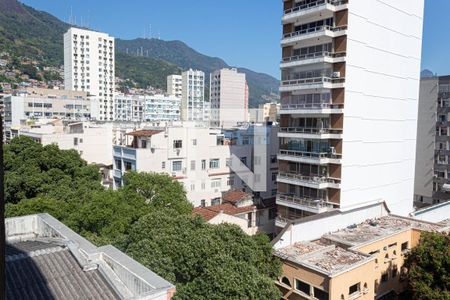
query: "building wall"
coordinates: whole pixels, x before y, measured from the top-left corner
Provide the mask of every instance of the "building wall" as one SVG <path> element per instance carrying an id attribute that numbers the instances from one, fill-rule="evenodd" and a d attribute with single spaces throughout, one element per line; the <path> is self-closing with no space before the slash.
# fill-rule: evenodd
<path id="1" fill-rule="evenodd" d="M 210 74 L 210 90 L 211 112 L 211 122 L 212 126 L 221 127 L 225 127 L 236 126 L 237 123 L 248 121 L 248 111 L 246 79 L 246 75 L 243 73 L 238 73 L 236 69 L 221 69 Z"/>
<path id="2" fill-rule="evenodd" d="M 167 92 L 169 95 L 173 95 L 181 99 L 182 97 L 182 76 L 180 75 L 169 75 L 167 78 Z"/>
<path id="3" fill-rule="evenodd" d="M 390 210 L 401 215 L 407 215 L 412 209 L 414 185 L 414 172 L 421 52 L 424 0 L 407 1 L 401 0 L 385 1 L 366 0 L 364 1 L 349 1 L 349 13 L 346 78 L 345 87 L 345 102 L 341 196 L 341 207 L 344 208 L 359 204 L 363 201 L 378 200 L 386 201 Z"/>
<path id="4" fill-rule="evenodd" d="M 86 91 L 93 96 L 93 102 L 95 105 L 92 117 L 99 120 L 112 121 L 115 116 L 114 110 L 115 76 L 115 51 L 114 38 L 104 33 L 76 28 L 70 28 L 64 35 L 64 73 L 65 89 L 70 90 Z M 78 82 L 75 82 L 75 73 L 78 73 Z M 82 58 L 84 54 L 84 64 L 81 64 Z M 84 45 L 80 45 L 82 40 L 84 40 Z M 84 84 L 80 81 L 84 78 Z M 85 39 L 80 39 L 82 35 Z M 76 40 L 73 35 L 77 36 Z M 77 40 L 77 45 L 74 44 Z"/>
<path id="5" fill-rule="evenodd" d="M 416 161 L 415 176 L 414 195 L 415 201 L 422 202 L 432 203 L 433 189 L 433 184 L 435 148 L 436 123 L 437 119 L 438 87 L 438 78 L 427 78 L 421 80 L 420 88 L 419 107 L 416 152 Z"/>
<path id="6" fill-rule="evenodd" d="M 143 120 L 146 121 L 175 121 L 180 120 L 180 111 L 181 99 L 173 95 L 150 95 L 144 97 L 144 113 Z"/>
<path id="7" fill-rule="evenodd" d="M 182 73 L 182 91 L 181 114 L 181 119 L 184 121 L 204 121 L 204 94 L 205 76 L 204 72 L 191 69 Z"/>

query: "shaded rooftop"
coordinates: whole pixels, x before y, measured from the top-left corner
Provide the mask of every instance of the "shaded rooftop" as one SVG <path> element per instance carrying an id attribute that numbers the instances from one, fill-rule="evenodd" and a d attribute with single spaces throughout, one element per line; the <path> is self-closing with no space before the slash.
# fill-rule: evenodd
<path id="1" fill-rule="evenodd" d="M 150 137 L 152 136 L 160 133 L 164 131 L 162 130 L 138 130 L 133 132 L 127 133 L 127 135 L 137 137 Z"/>

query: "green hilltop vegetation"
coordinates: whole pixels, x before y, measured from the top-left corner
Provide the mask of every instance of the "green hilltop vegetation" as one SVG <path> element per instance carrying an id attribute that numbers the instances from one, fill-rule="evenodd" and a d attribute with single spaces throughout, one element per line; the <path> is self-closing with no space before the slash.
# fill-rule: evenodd
<path id="1" fill-rule="evenodd" d="M 201 70 L 208 74 L 217 69 L 229 67 L 222 59 L 201 54 L 180 41 L 165 41 L 157 39 L 143 39 L 125 40 L 117 39 L 116 44 L 116 74 L 123 79 L 131 79 L 140 87 L 146 87 L 150 85 L 156 88 L 166 89 L 166 77 L 171 74 L 180 74 L 182 70 L 193 68 Z M 6 51 L 14 57 L 27 58 L 36 62 L 38 66 L 47 66 L 58 67 L 63 64 L 63 35 L 70 25 L 45 12 L 38 11 L 15 0 L 0 0 L 0 53 Z M 264 98 L 278 92 L 279 81 L 267 74 L 259 73 L 243 68 L 237 68 L 242 72 L 246 73 L 249 86 L 250 105 L 254 107 L 261 103 L 267 102 Z"/>

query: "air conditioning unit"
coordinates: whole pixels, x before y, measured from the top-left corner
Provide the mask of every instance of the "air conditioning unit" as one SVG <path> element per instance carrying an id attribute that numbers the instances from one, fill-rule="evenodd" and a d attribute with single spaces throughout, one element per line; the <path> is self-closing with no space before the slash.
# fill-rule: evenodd
<path id="1" fill-rule="evenodd" d="M 155 153 L 155 148 L 153 147 L 149 150 L 151 150 L 151 153 Z"/>
<path id="2" fill-rule="evenodd" d="M 174 171 L 172 174 L 172 177 L 176 177 L 176 173 Z"/>
<path id="3" fill-rule="evenodd" d="M 341 73 L 339 72 L 333 72 L 332 74 L 332 78 L 340 78 L 341 77 Z"/>

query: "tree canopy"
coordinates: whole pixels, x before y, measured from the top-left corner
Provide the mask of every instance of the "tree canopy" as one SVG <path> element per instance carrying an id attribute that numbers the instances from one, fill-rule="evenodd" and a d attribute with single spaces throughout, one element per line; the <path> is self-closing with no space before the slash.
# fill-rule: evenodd
<path id="1" fill-rule="evenodd" d="M 449 300 L 450 298 L 450 245 L 450 236 L 438 233 L 423 233 L 418 246 L 412 249 L 406 260 L 405 265 L 409 270 L 408 275 L 409 290 L 412 294 L 412 299 L 423 300 Z"/>
<path id="2" fill-rule="evenodd" d="M 273 281 L 279 275 L 281 268 L 280 262 L 272 257 L 272 248 L 266 235 L 248 236 L 239 227 L 231 225 L 210 225 L 198 216 L 192 215 L 192 206 L 188 201 L 182 185 L 168 175 L 130 172 L 125 174 L 123 187 L 117 190 L 104 189 L 100 183 L 99 169 L 95 166 L 87 165 L 76 151 L 59 150 L 55 145 L 43 146 L 26 137 L 14 138 L 4 149 L 6 178 L 7 202 L 6 213 L 8 217 L 47 212 L 55 217 L 77 232 L 97 245 L 111 244 L 122 250 L 147 267 L 178 286 L 175 299 L 277 299 L 281 296 Z"/>

